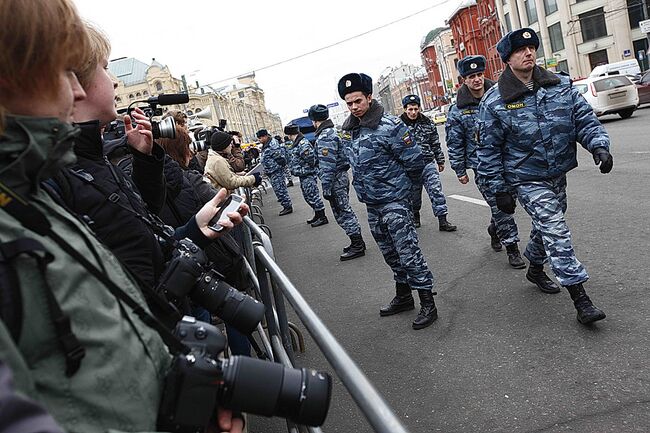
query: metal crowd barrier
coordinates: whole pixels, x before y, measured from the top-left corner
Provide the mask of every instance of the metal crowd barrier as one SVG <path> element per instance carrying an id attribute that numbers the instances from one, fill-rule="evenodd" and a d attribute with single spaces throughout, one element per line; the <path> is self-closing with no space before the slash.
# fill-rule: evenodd
<path id="1" fill-rule="evenodd" d="M 288 321 L 284 299 L 286 298 L 321 351 L 375 432 L 386 433 L 407 433 L 408 431 L 360 369 L 323 323 L 275 261 L 271 239 L 271 230 L 265 225 L 261 209 L 263 205 L 262 194 L 267 192 L 264 185 L 254 190 L 238 191 L 245 194 L 252 211 L 244 220 L 246 266 L 256 293 L 266 306 L 265 321 L 266 333 L 261 324 L 258 328 L 258 333 L 269 358 L 288 367 L 295 367 L 294 346 L 304 350 L 304 341 L 298 328 Z M 287 420 L 287 428 L 289 433 L 321 433 L 322 429 L 295 425 Z"/>

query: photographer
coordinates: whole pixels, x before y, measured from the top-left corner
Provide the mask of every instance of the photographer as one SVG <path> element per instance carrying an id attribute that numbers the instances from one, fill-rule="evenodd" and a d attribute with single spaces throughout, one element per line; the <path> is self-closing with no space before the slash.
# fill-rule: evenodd
<path id="1" fill-rule="evenodd" d="M 232 146 L 230 150 L 230 154 L 228 157 L 228 161 L 233 171 L 241 175 L 246 169 L 246 165 L 243 153 L 241 148 L 242 140 L 242 134 L 237 131 L 229 131 L 228 134 L 230 134 L 233 138 Z"/>
<path id="2" fill-rule="evenodd" d="M 18 391 L 42 403 L 64 429 L 70 432 L 155 431 L 164 378 L 172 359 L 159 333 L 144 322 L 148 309 L 136 285 L 114 257 L 84 224 L 63 208 L 40 187 L 40 183 L 75 158 L 71 149 L 79 130 L 70 124 L 75 104 L 87 98 L 74 72 L 82 69 L 89 50 L 88 34 L 72 3 L 67 0 L 5 0 L 0 3 L 0 96 L 0 181 L 3 193 L 0 228 L 5 266 L 9 265 L 16 284 L 0 283 L 4 308 L 0 312 L 0 358 L 6 360 L 14 372 Z M 231 417 L 229 411 L 219 411 L 219 429 L 242 432 L 242 421 Z M 216 206 L 212 204 L 196 217 L 197 226 L 203 226 L 217 212 Z"/>
<path id="3" fill-rule="evenodd" d="M 263 179 L 259 173 L 247 176 L 241 176 L 235 173 L 228 161 L 228 157 L 233 144 L 233 136 L 227 133 L 219 131 L 214 131 L 210 137 L 210 143 L 211 149 L 209 152 L 205 168 L 205 174 L 210 180 L 212 184 L 215 188 L 225 188 L 231 191 L 240 187 L 251 187 L 259 185 Z"/>

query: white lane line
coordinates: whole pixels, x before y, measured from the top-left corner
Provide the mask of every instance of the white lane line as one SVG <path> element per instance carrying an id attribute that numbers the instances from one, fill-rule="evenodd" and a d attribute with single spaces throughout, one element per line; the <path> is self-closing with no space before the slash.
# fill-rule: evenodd
<path id="1" fill-rule="evenodd" d="M 453 198 L 461 201 L 465 201 L 471 203 L 487 207 L 489 207 L 489 205 L 483 200 L 465 196 L 453 194 L 448 196 L 449 198 Z"/>

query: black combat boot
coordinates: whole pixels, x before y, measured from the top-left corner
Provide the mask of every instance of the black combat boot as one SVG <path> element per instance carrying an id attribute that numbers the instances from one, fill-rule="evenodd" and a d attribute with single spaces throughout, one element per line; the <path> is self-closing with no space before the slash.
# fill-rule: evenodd
<path id="1" fill-rule="evenodd" d="M 305 222 L 308 224 L 312 224 L 314 222 L 318 219 L 318 214 L 315 210 L 314 216 L 310 219 Z"/>
<path id="2" fill-rule="evenodd" d="M 551 294 L 558 293 L 561 291 L 560 287 L 556 284 L 548 277 L 544 271 L 543 265 L 536 265 L 531 263 L 526 274 L 526 279 L 531 282 L 535 284 L 542 292 Z"/>
<path id="3" fill-rule="evenodd" d="M 340 260 L 343 261 L 351 260 L 355 258 L 364 256 L 366 247 L 365 243 L 361 235 L 350 235 L 351 243 L 349 247 L 344 248 L 344 253 L 340 256 Z"/>
<path id="4" fill-rule="evenodd" d="M 282 216 L 290 214 L 293 212 L 293 208 L 291 207 L 285 207 L 280 211 L 279 216 Z"/>
<path id="5" fill-rule="evenodd" d="M 420 215 L 419 211 L 414 211 L 413 214 L 413 218 L 414 226 L 417 228 L 421 227 L 421 222 Z"/>
<path id="6" fill-rule="evenodd" d="M 566 287 L 574 303 L 574 305 L 577 311 L 577 320 L 582 324 L 586 325 L 605 318 L 606 317 L 605 313 L 593 305 L 590 299 L 587 295 L 582 284 L 575 284 L 577 285 L 566 286 Z"/>
<path id="7" fill-rule="evenodd" d="M 514 244 L 506 245 L 506 250 L 508 257 L 509 264 L 516 269 L 522 269 L 526 267 L 525 263 L 523 260 L 519 251 L 517 243 L 512 243 Z"/>
<path id="8" fill-rule="evenodd" d="M 457 230 L 456 226 L 447 221 L 447 215 L 443 215 L 438 217 L 439 221 L 439 231 L 441 231 L 452 232 Z"/>
<path id="9" fill-rule="evenodd" d="M 412 310 L 414 309 L 414 300 L 409 285 L 406 283 L 396 283 L 396 296 L 391 300 L 389 304 L 380 309 L 380 316 L 390 316 L 402 312 Z"/>
<path id="10" fill-rule="evenodd" d="M 294 183 L 292 179 L 288 179 L 287 183 L 287 187 L 293 187 L 294 185 Z"/>
<path id="11" fill-rule="evenodd" d="M 311 227 L 318 227 L 327 224 L 329 222 L 324 210 L 325 209 L 315 211 L 316 213 L 316 219 L 311 223 Z"/>
<path id="12" fill-rule="evenodd" d="M 497 237 L 496 228 L 494 224 L 490 224 L 487 229 L 489 235 L 491 239 L 491 247 L 494 251 L 498 252 L 502 251 L 502 245 L 498 236 Z"/>
<path id="13" fill-rule="evenodd" d="M 434 299 L 434 292 L 427 290 L 418 290 L 418 294 L 420 299 L 421 308 L 420 311 L 412 324 L 413 329 L 418 330 L 430 326 L 438 317 L 437 310 Z"/>

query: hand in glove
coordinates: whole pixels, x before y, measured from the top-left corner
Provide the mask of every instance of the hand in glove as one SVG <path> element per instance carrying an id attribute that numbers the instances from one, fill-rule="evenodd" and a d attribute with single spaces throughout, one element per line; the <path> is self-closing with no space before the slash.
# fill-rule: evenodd
<path id="1" fill-rule="evenodd" d="M 262 177 L 260 173 L 254 173 L 253 176 L 255 177 L 255 181 L 254 186 L 259 186 L 262 182 Z"/>
<path id="2" fill-rule="evenodd" d="M 507 192 L 497 192 L 495 195 L 496 200 L 497 208 L 507 214 L 514 214 L 515 210 L 516 204 L 515 200 L 512 194 Z"/>
<path id="3" fill-rule="evenodd" d="M 598 147 L 593 150 L 593 157 L 595 164 L 599 166 L 601 173 L 606 174 L 612 170 L 613 166 L 613 158 L 609 151 L 602 147 Z"/>

